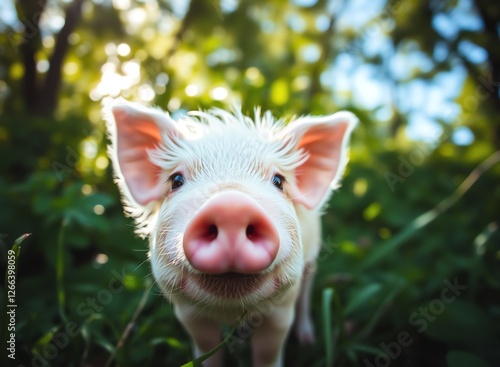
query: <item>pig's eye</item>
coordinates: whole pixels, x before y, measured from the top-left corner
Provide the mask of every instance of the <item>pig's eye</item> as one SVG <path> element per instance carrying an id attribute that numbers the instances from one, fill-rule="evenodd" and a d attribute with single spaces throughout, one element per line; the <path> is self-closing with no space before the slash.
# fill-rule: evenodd
<path id="1" fill-rule="evenodd" d="M 275 174 L 272 179 L 272 182 L 274 186 L 280 190 L 283 190 L 283 186 L 285 181 L 285 179 L 282 175 L 276 174 Z"/>
<path id="2" fill-rule="evenodd" d="M 172 190 L 175 190 L 182 186 L 185 182 L 185 180 L 183 176 L 181 174 L 177 173 L 171 176 L 172 186 Z"/>

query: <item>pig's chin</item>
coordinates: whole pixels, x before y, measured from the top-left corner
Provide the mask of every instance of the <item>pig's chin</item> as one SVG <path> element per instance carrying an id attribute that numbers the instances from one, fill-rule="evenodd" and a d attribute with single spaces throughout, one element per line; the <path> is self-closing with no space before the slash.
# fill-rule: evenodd
<path id="1" fill-rule="evenodd" d="M 251 305 L 255 305 L 263 301 L 272 299 L 281 294 L 290 286 L 284 284 L 274 272 L 269 273 L 255 274 L 250 274 L 226 273 L 217 275 L 201 274 L 191 273 L 183 278 L 180 290 L 183 296 L 196 303 L 212 306 L 224 304 L 226 308 L 232 304 L 249 309 Z"/>
<path id="2" fill-rule="evenodd" d="M 229 273 L 214 275 L 207 274 L 197 275 L 193 277 L 193 280 L 200 288 L 214 296 L 226 299 L 240 299 L 248 295 L 258 291 L 266 284 L 266 275 L 258 274 L 242 274 L 229 272 Z"/>

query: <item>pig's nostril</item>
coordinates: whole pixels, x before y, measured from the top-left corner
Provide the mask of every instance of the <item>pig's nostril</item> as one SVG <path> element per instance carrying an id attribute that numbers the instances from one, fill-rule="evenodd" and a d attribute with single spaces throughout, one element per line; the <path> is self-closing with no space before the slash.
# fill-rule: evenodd
<path id="1" fill-rule="evenodd" d="M 254 225 L 248 225 L 246 229 L 246 234 L 247 238 L 251 240 L 255 238 L 256 234 L 256 231 Z"/>
<path id="2" fill-rule="evenodd" d="M 212 224 L 208 226 L 207 236 L 209 240 L 214 240 L 217 238 L 218 234 L 218 230 L 216 225 Z"/>
<path id="3" fill-rule="evenodd" d="M 215 195 L 202 205 L 185 230 L 183 238 L 183 248 L 186 259 L 193 268 L 205 274 L 222 274 L 226 278 L 235 278 L 232 273 L 249 274 L 257 274 L 270 267 L 276 258 L 280 243 L 278 232 L 262 206 L 252 198 L 240 192 L 226 191 Z"/>

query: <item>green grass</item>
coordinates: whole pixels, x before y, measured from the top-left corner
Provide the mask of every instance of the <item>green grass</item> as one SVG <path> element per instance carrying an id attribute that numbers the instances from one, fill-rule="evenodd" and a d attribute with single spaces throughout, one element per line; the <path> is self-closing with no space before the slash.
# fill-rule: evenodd
<path id="1" fill-rule="evenodd" d="M 359 366 L 389 359 L 392 366 L 420 365 L 458 367 L 474 362 L 478 366 L 496 366 L 500 360 L 500 331 L 499 266 L 500 254 L 496 203 L 479 195 L 489 189 L 493 198 L 500 195 L 494 184 L 500 174 L 498 170 L 499 152 L 474 168 L 455 167 L 461 179 L 452 184 L 434 179 L 428 184 L 429 172 L 437 172 L 435 167 L 421 167 L 401 194 L 400 202 L 391 194 L 379 195 L 383 192 L 376 180 L 380 176 L 366 166 L 353 164 L 341 191 L 333 196 L 330 207 L 324 218 L 325 251 L 321 260 L 313 294 L 313 316 L 317 331 L 317 344 L 304 349 L 291 334 L 285 352 L 285 366 Z M 77 196 L 69 185 L 63 197 L 53 204 L 59 206 L 61 214 L 38 226 L 20 257 L 21 236 L 13 247 L 17 266 L 16 362 L 30 365 L 34 362 L 55 366 L 195 366 L 223 347 L 227 366 L 250 366 L 249 343 L 230 350 L 226 346 L 237 326 L 227 333 L 223 342 L 207 355 L 193 361 L 189 338 L 175 318 L 171 307 L 153 283 L 146 257 L 146 242 L 134 237 L 131 222 L 123 218 L 120 203 L 98 193 L 73 201 L 63 201 Z M 437 306 L 446 281 L 467 285 L 467 289 L 440 312 L 433 314 L 434 321 L 427 321 L 418 314 L 421 307 Z M 356 197 L 353 188 L 360 176 L 369 179 L 372 174 L 372 182 L 364 196 Z M 107 200 L 106 213 L 97 219 L 87 210 Z M 380 203 L 381 209 L 378 214 L 363 220 L 363 213 L 373 202 Z M 40 206 L 42 215 L 46 199 L 27 197 L 26 201 Z M 412 341 L 408 346 L 396 345 L 399 337 L 407 333 Z M 394 358 L 387 355 L 387 345 L 399 353 Z M 412 326 L 411 317 L 415 313 L 420 324 Z M 103 254 L 107 255 L 106 261 L 97 262 Z M 424 320 L 427 328 L 418 331 Z M 54 197 L 49 189 L 47 198 Z M 411 192 L 417 186 L 418 194 Z"/>

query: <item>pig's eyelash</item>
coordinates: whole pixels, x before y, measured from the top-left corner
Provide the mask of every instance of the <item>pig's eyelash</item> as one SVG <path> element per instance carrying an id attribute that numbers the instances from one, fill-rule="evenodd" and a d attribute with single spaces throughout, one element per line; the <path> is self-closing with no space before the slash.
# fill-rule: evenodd
<path id="1" fill-rule="evenodd" d="M 283 181 L 283 183 L 287 183 L 288 182 L 285 176 L 281 175 L 283 174 L 276 173 L 275 176 L 279 176 Z"/>
<path id="2" fill-rule="evenodd" d="M 176 171 L 170 175 L 165 182 L 166 183 L 171 182 L 174 178 L 176 175 L 180 175 L 183 176 L 181 172 L 180 171 Z"/>

